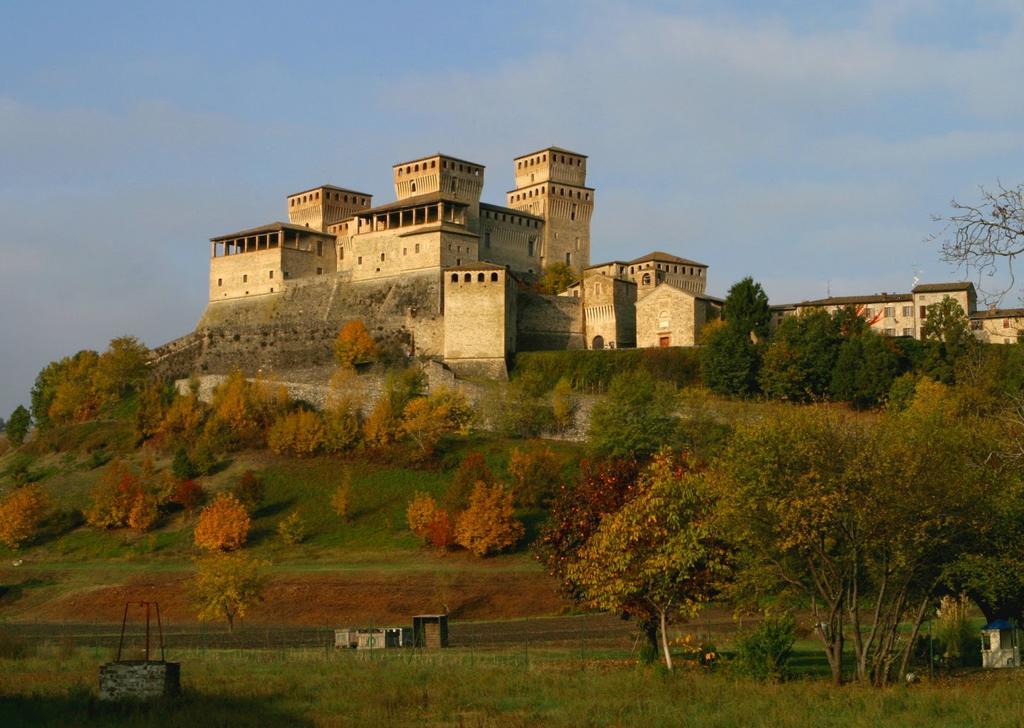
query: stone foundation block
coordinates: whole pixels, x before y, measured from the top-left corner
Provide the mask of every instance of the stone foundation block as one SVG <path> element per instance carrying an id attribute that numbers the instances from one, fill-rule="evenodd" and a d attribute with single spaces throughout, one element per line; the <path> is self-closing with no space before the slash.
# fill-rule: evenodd
<path id="1" fill-rule="evenodd" d="M 177 696 L 180 691 L 180 663 L 156 661 L 122 661 L 104 664 L 100 668 L 99 678 L 100 684 L 100 699 L 108 701 L 133 700 L 146 700 Z"/>

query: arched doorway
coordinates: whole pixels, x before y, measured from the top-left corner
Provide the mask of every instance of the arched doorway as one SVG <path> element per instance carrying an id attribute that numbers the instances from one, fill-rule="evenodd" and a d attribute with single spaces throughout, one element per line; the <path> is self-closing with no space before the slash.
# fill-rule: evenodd
<path id="1" fill-rule="evenodd" d="M 598 335 L 593 338 L 592 343 L 592 349 L 604 349 L 604 338 L 600 335 Z"/>

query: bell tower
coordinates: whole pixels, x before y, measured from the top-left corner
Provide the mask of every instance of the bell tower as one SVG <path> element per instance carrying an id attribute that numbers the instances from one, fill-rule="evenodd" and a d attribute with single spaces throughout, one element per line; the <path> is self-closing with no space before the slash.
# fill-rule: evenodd
<path id="1" fill-rule="evenodd" d="M 587 156 L 557 147 L 549 147 L 514 159 L 516 188 L 507 194 L 509 207 L 542 217 L 545 221 L 539 242 L 539 255 L 542 268 L 557 262 L 564 263 L 579 271 L 590 265 L 590 224 L 594 201 L 594 189 L 586 186 Z"/>

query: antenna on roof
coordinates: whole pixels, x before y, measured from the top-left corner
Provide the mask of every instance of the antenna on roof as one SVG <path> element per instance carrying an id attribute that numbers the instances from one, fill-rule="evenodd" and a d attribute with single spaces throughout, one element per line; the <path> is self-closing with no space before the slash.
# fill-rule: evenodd
<path id="1" fill-rule="evenodd" d="M 827 282 L 826 286 L 827 292 L 827 298 L 831 298 L 831 283 L 830 278 Z"/>
<path id="2" fill-rule="evenodd" d="M 913 280 L 913 287 L 915 287 L 919 284 L 921 271 L 918 267 L 916 262 L 913 267 L 913 273 L 914 271 Z"/>

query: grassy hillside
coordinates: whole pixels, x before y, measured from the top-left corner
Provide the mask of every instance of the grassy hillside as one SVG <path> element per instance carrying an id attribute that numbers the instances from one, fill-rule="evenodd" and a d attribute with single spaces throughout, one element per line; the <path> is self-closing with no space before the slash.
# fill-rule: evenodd
<path id="1" fill-rule="evenodd" d="M 234 487 L 245 471 L 252 470 L 265 486 L 265 499 L 252 513 L 252 528 L 245 551 L 268 562 L 273 577 L 265 603 L 254 613 L 255 620 L 324 624 L 339 607 L 350 606 L 354 614 L 370 616 L 417 608 L 418 600 L 433 609 L 475 603 L 477 616 L 520 616 L 561 610 L 554 586 L 528 552 L 544 512 L 523 509 L 516 514 L 527 526 L 527 535 L 514 552 L 483 560 L 462 552 L 443 554 L 427 548 L 407 529 L 405 510 L 412 493 L 421 490 L 441 497 L 465 453 L 481 452 L 494 472 L 504 478 L 510 450 L 549 446 L 564 457 L 566 477 L 572 477 L 579 457 L 579 447 L 564 443 L 473 437 L 453 438 L 438 461 L 419 469 L 351 457 L 287 458 L 262 450 L 231 453 L 212 475 L 200 479 L 209 499 L 216 492 Z M 116 604 L 144 592 L 166 604 L 171 619 L 189 620 L 188 577 L 198 552 L 192 541 L 197 516 L 178 511 L 165 515 L 151 532 L 139 534 L 128 529 L 102 530 L 84 524 L 81 514 L 90 504 L 90 493 L 113 456 L 137 465 L 150 458 L 158 471 L 171 467 L 168 455 L 152 450 L 132 450 L 123 416 L 66 427 L 46 437 L 64 451 L 33 454 L 44 448 L 30 446 L 0 457 L 0 489 L 11 485 L 16 476 L 41 484 L 57 507 L 39 537 L 15 552 L 0 545 L 0 619 L 75 619 L 78 615 L 100 621 L 116 618 Z M 297 511 L 307 526 L 308 537 L 298 545 L 283 544 L 276 531 L 279 521 Z M 339 518 L 330 506 L 330 497 L 347 473 L 352 481 L 349 518 Z M 503 572 L 518 585 L 520 599 L 503 599 L 492 575 Z M 406 595 L 400 599 L 381 599 L 381 592 Z"/>

